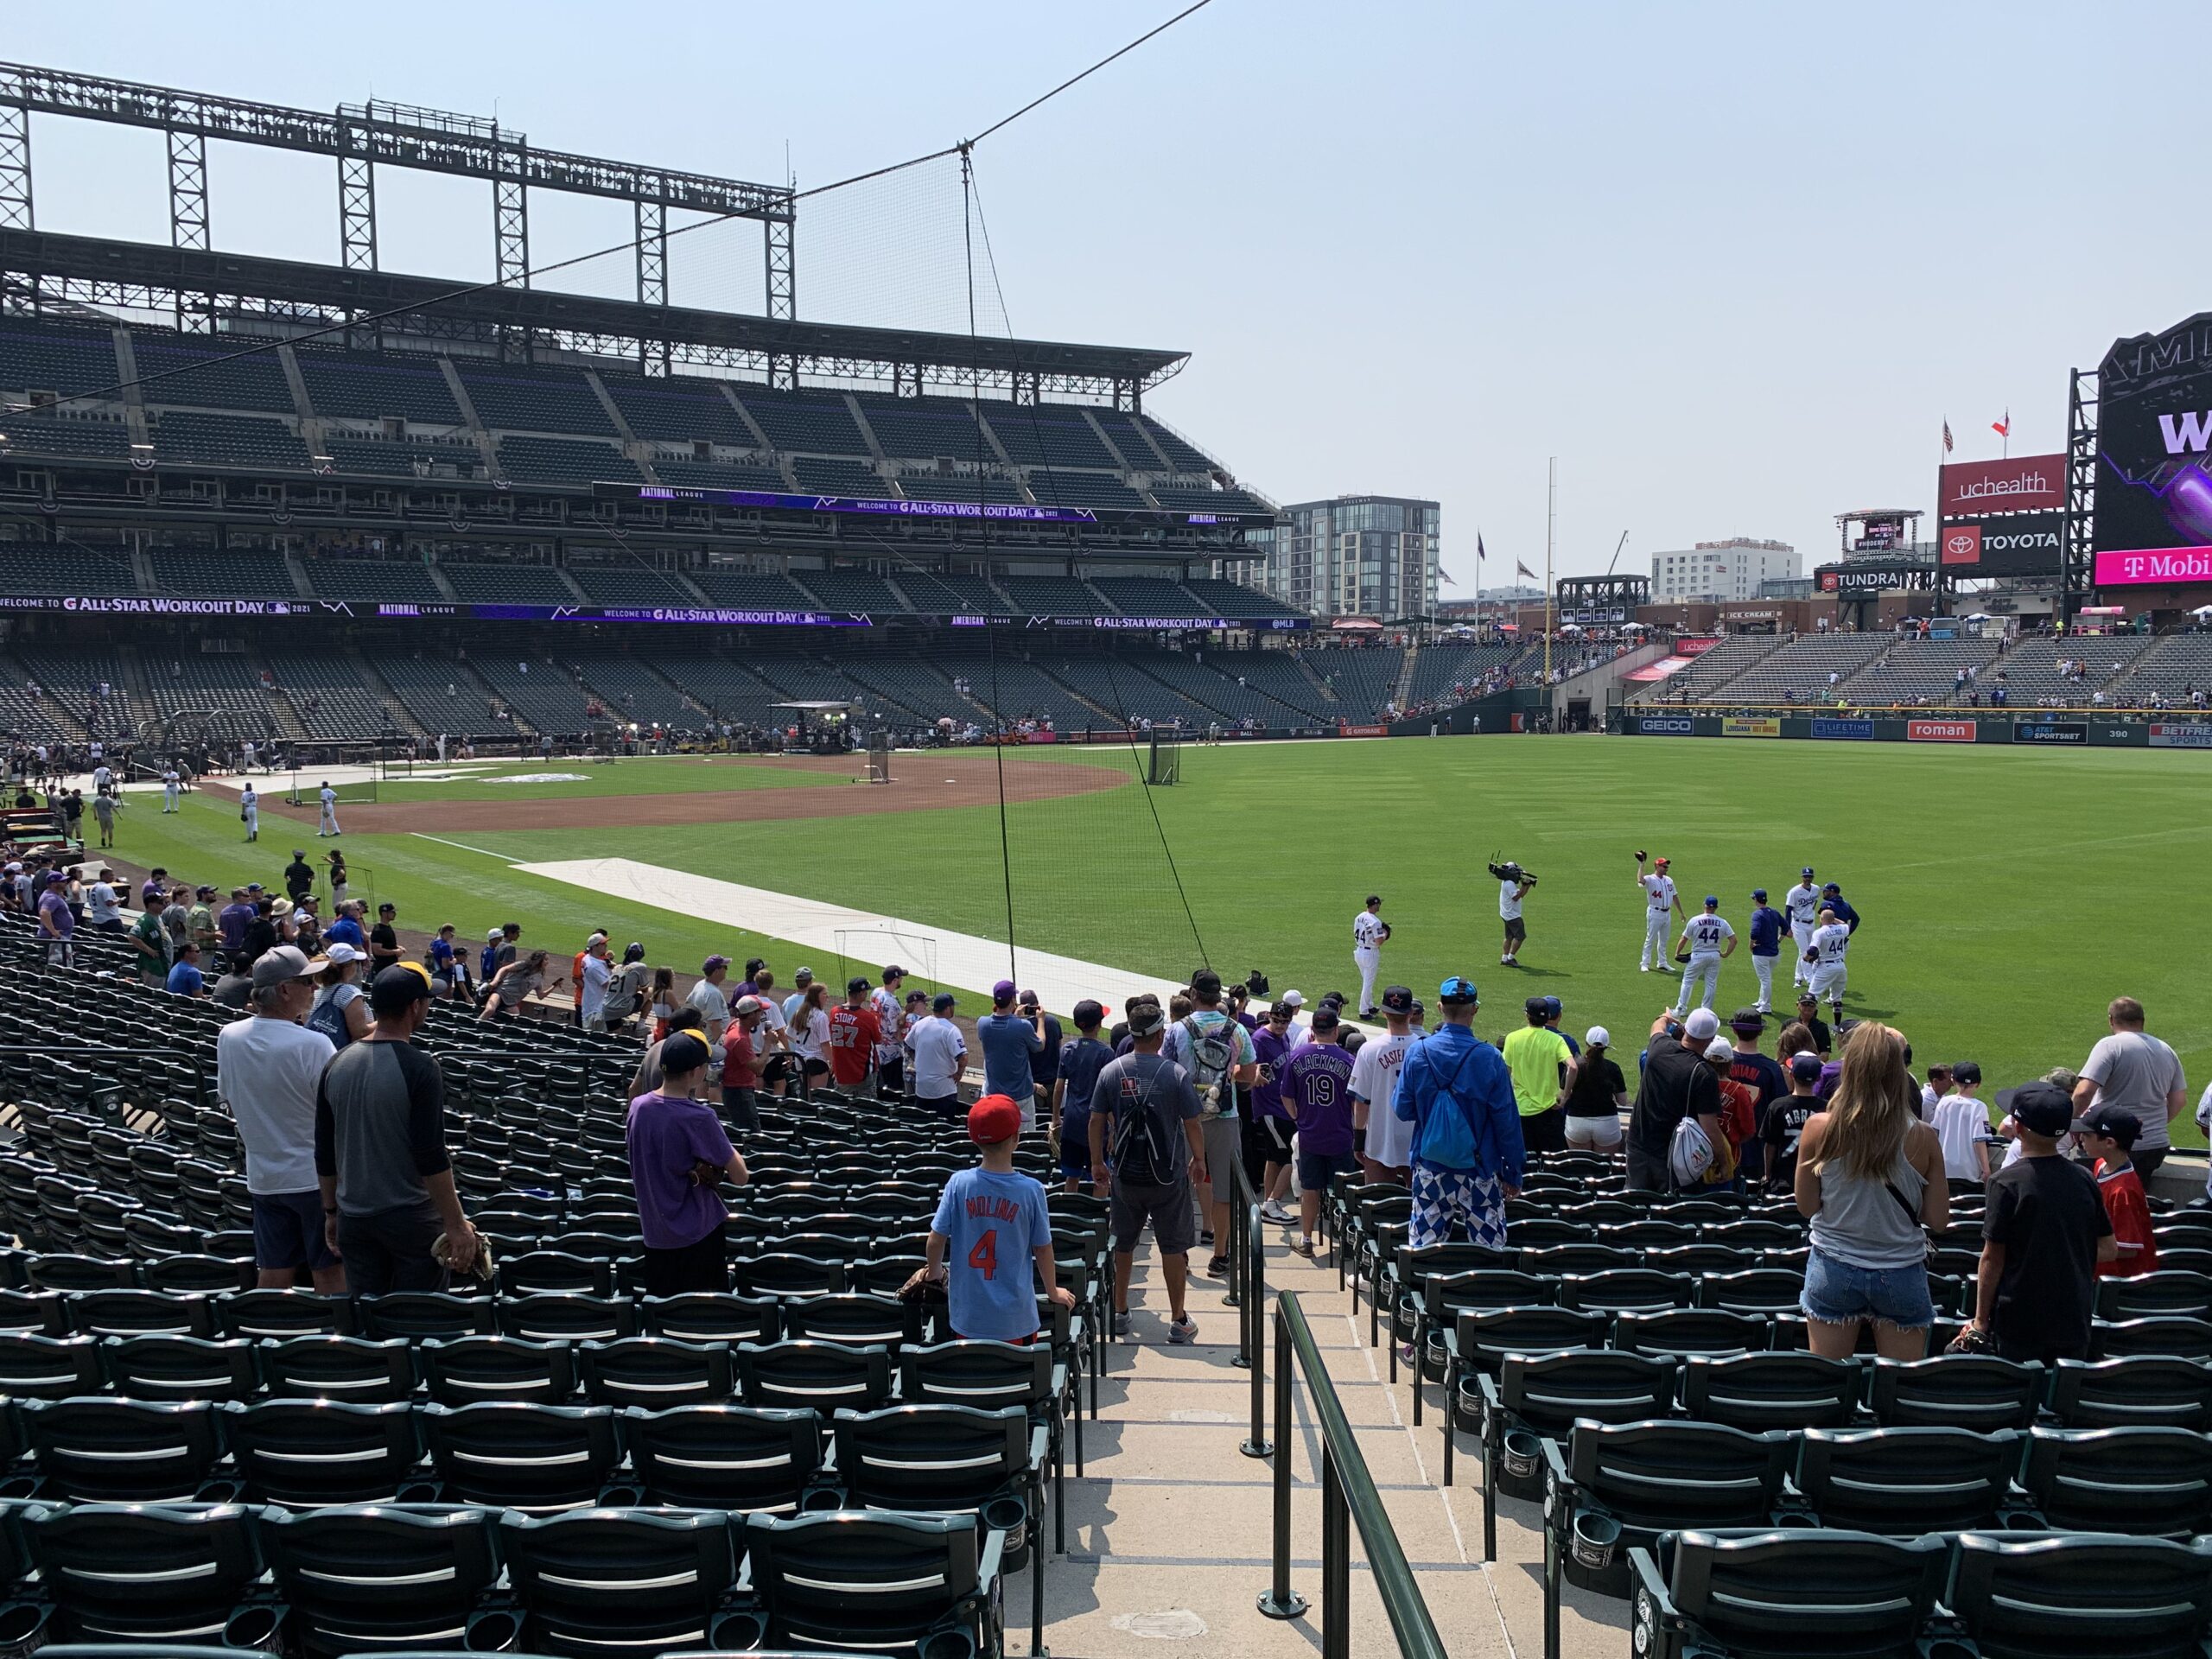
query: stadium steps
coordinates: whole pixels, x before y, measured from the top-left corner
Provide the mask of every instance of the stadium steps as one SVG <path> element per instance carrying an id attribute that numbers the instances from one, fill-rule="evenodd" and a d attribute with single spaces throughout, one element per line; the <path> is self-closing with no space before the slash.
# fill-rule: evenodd
<path id="1" fill-rule="evenodd" d="M 639 439 L 596 372 L 586 367 L 582 372 L 583 378 L 619 436 L 623 454 L 635 465 L 648 483 L 657 485 L 663 482 L 653 464 L 655 443 Z"/>
<path id="2" fill-rule="evenodd" d="M 292 704 L 289 690 L 278 684 L 271 684 L 264 693 L 270 728 L 280 736 L 288 741 L 304 742 L 315 740 L 302 715 Z M 257 657 L 254 661 L 257 668 L 266 667 Z"/>
<path id="3" fill-rule="evenodd" d="M 1119 659 L 1122 668 L 1156 685 L 1170 694 L 1205 709 L 1233 724 L 1236 717 L 1215 703 L 1199 696 L 1195 690 L 1186 690 L 1151 672 L 1140 662 L 1131 658 L 1124 657 Z"/>
<path id="4" fill-rule="evenodd" d="M 59 730 L 64 741 L 80 742 L 88 741 L 89 734 L 80 718 L 71 709 L 63 697 L 54 695 L 49 688 L 38 702 L 38 711 Z M 21 659 L 11 653 L 0 657 L 0 676 L 9 686 L 21 691 L 35 677 Z"/>
<path id="5" fill-rule="evenodd" d="M 458 595 L 447 575 L 435 562 L 427 562 L 423 567 L 432 583 L 446 599 L 458 602 Z"/>
<path id="6" fill-rule="evenodd" d="M 304 565 L 295 552 L 288 550 L 283 555 L 287 574 L 300 597 L 313 599 L 318 597 Z"/>
<path id="7" fill-rule="evenodd" d="M 124 412 L 130 442 L 134 446 L 150 446 L 151 437 L 137 362 L 133 339 L 128 327 L 118 323 L 111 331 L 118 378 L 122 385 Z"/>
<path id="8" fill-rule="evenodd" d="M 885 451 L 857 397 L 849 392 L 842 395 L 842 403 L 861 434 L 872 460 L 880 465 L 887 458 Z"/>
<path id="9" fill-rule="evenodd" d="M 591 604 L 590 596 L 585 593 L 582 587 L 564 568 L 556 565 L 550 568 L 556 577 L 569 591 L 579 603 Z"/>
<path id="10" fill-rule="evenodd" d="M 306 424 L 315 418 L 315 411 L 296 354 L 289 344 L 278 346 L 275 354 L 282 369 L 297 411 L 302 420 L 304 436 Z"/>
<path id="11" fill-rule="evenodd" d="M 1322 705 L 1334 705 L 1341 702 L 1334 689 L 1321 678 L 1305 660 L 1302 653 L 1292 652 L 1292 658 L 1303 676 L 1314 690 L 1317 698 L 1317 713 Z"/>
<path id="12" fill-rule="evenodd" d="M 135 592 L 142 594 L 153 594 L 160 591 L 155 578 L 149 554 L 141 547 L 130 553 L 129 557 Z"/>
<path id="13" fill-rule="evenodd" d="M 635 657 L 632 660 L 676 695 L 686 707 L 695 710 L 704 719 L 711 721 L 715 717 L 713 709 L 684 684 L 664 669 L 660 663 L 648 657 Z"/>
<path id="14" fill-rule="evenodd" d="M 425 737 L 432 735 L 397 695 L 372 662 L 359 647 L 348 646 L 344 652 L 364 684 L 376 696 L 388 722 L 402 733 Z"/>
<path id="15" fill-rule="evenodd" d="M 787 458 L 780 455 L 765 431 L 737 397 L 732 385 L 726 380 L 716 384 L 721 394 L 734 411 L 736 417 L 752 435 L 760 452 L 772 458 L 771 463 L 782 474 L 787 487 L 796 488 Z"/>
<path id="16" fill-rule="evenodd" d="M 1409 706 L 1420 646 L 1417 638 L 1409 635 L 1404 655 L 1401 675 L 1390 697 L 1390 705 L 1402 711 Z"/>
<path id="17" fill-rule="evenodd" d="M 1706 700 L 1773 654 L 1784 643 L 1784 637 L 1738 634 L 1725 636 L 1711 651 L 1672 677 L 1640 687 L 1629 701 L 1649 702 Z"/>
<path id="18" fill-rule="evenodd" d="M 463 419 L 468 435 L 476 443 L 488 477 L 496 480 L 504 475 L 495 440 L 481 421 L 458 369 L 450 356 L 441 353 L 435 359 L 448 392 Z"/>
<path id="19" fill-rule="evenodd" d="M 152 685 L 137 646 L 134 643 L 117 642 L 112 648 L 117 665 L 116 683 L 123 686 L 128 694 L 134 709 L 152 711 L 158 709 L 159 705 L 152 695 Z"/>
<path id="20" fill-rule="evenodd" d="M 899 710 L 912 718 L 926 724 L 934 721 L 937 714 L 917 708 L 887 688 L 887 683 L 873 676 L 874 659 L 833 664 L 843 676 L 884 706 Z M 939 673 L 925 658 L 917 659 L 917 665 L 931 673 Z"/>
<path id="21" fill-rule="evenodd" d="M 1122 724 L 1122 716 L 1077 690 L 1044 664 L 1033 659 L 1030 664 L 1035 671 L 1085 708 L 1095 711 L 1109 728 Z"/>

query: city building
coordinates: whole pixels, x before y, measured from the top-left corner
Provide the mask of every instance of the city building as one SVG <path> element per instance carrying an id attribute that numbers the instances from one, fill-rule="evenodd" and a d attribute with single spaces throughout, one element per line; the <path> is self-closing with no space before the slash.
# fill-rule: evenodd
<path id="1" fill-rule="evenodd" d="M 1739 537 L 1696 543 L 1693 549 L 1655 553 L 1651 560 L 1651 600 L 1652 603 L 1719 602 L 1760 598 L 1764 582 L 1794 580 L 1802 575 L 1799 554 L 1788 543 Z"/>
<path id="2" fill-rule="evenodd" d="M 1354 614 L 1391 620 L 1430 615 L 1435 610 L 1440 581 L 1440 506 L 1433 500 L 1362 495 L 1288 505 L 1281 510 L 1267 567 L 1267 590 L 1274 598 L 1318 617 Z"/>

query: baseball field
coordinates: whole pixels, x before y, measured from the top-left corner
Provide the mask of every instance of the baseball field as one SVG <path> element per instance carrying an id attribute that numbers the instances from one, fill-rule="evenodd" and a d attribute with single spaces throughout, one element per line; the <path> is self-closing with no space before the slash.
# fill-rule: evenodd
<path id="1" fill-rule="evenodd" d="M 890 786 L 860 783 L 861 759 L 689 758 L 492 765 L 459 776 L 380 782 L 376 802 L 341 805 L 342 842 L 317 842 L 314 818 L 264 783 L 261 841 L 244 845 L 233 786 L 221 779 L 165 817 L 157 794 L 135 793 L 118 831 L 118 856 L 198 883 L 276 882 L 292 847 L 345 849 L 357 896 L 395 901 L 408 929 L 454 922 L 466 942 L 510 919 L 563 962 L 595 925 L 688 974 L 710 952 L 842 975 L 893 957 L 951 983 L 975 1012 L 991 971 L 950 942 L 1017 940 L 1105 971 L 1178 980 L 1203 958 L 1233 977 L 1259 968 L 1281 989 L 1357 991 L 1349 931 L 1367 892 L 1385 895 L 1384 976 L 1428 995 L 1443 976 L 1465 971 L 1483 988 L 1486 1029 L 1506 1029 L 1529 994 L 1560 995 L 1573 1029 L 1605 1024 L 1630 1052 L 1678 981 L 1636 969 L 1643 914 L 1633 852 L 1666 853 L 1688 908 L 1710 892 L 1743 931 L 1756 886 L 1779 898 L 1806 863 L 1836 882 L 1866 919 L 1852 946 L 1847 1011 L 1900 1024 L 1921 1058 L 1978 1058 L 1993 1090 L 2087 1055 L 2112 995 L 2138 995 L 2199 1087 L 2212 1072 L 2212 1008 L 2203 965 L 2212 904 L 2204 861 L 2212 769 L 2193 754 L 1531 735 L 1185 747 L 1179 785 L 1146 791 L 1128 751 L 1034 749 L 898 754 Z M 1501 967 L 1493 854 L 1536 872 L 1522 968 Z M 1747 939 L 1722 969 L 1721 1008 L 1754 1000 Z M 779 938 L 774 928 L 814 905 L 838 907 L 839 931 Z M 853 915 L 886 919 L 875 938 Z"/>

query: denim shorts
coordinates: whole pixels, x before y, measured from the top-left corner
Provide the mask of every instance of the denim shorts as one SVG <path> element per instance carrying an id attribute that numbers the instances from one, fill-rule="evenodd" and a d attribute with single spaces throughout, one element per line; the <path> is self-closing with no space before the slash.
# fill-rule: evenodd
<path id="1" fill-rule="evenodd" d="M 1815 1248 L 1808 1253 L 1800 1308 L 1808 1318 L 1826 1324 L 1846 1325 L 1871 1319 L 1905 1332 L 1926 1331 L 1933 1325 L 1934 1310 L 1929 1290 L 1928 1269 L 1924 1261 L 1888 1268 L 1869 1268 L 1843 1262 Z"/>

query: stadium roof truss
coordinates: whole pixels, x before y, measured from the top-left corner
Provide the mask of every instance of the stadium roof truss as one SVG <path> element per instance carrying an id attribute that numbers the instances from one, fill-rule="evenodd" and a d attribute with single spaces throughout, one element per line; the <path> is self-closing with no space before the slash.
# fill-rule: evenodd
<path id="1" fill-rule="evenodd" d="M 808 323 L 797 320 L 794 190 L 541 149 L 490 119 L 379 101 L 322 112 L 22 65 L 0 64 L 0 296 L 42 308 L 91 306 L 173 313 L 180 327 L 211 331 L 225 320 L 245 332 L 288 335 L 385 317 L 350 344 L 479 343 L 509 356 L 569 353 L 634 360 L 653 373 L 679 364 L 715 368 L 794 390 L 804 379 L 876 383 L 915 396 L 932 388 L 979 391 L 1022 402 L 1080 397 L 1138 409 L 1144 390 L 1180 371 L 1187 353 Z M 168 137 L 171 245 L 49 234 L 35 230 L 29 133 L 33 113 L 161 130 Z M 337 268 L 218 251 L 210 234 L 206 143 L 212 138 L 331 156 L 337 165 L 342 257 Z M 493 184 L 496 288 L 479 289 L 382 271 L 378 262 L 374 171 L 381 164 L 481 179 Z M 531 288 L 527 200 L 533 188 L 628 200 L 635 210 L 636 300 L 621 302 Z M 764 308 L 759 315 L 684 308 L 668 302 L 669 211 L 753 219 L 764 226 Z"/>

